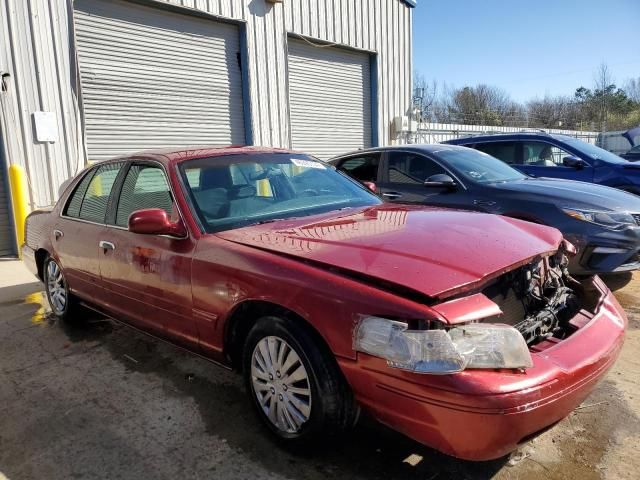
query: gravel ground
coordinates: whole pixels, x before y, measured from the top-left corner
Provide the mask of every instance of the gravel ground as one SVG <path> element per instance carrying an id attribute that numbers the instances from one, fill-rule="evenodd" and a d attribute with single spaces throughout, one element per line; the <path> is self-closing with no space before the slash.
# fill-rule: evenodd
<path id="1" fill-rule="evenodd" d="M 621 358 L 596 390 L 572 415 L 522 449 L 517 456 L 486 463 L 463 462 L 441 455 L 365 418 L 342 442 L 310 452 L 292 454 L 276 446 L 257 423 L 238 376 L 204 360 L 115 323 L 96 317 L 80 328 L 58 324 L 51 316 L 40 286 L 18 261 L 0 261 L 0 480 L 8 479 L 241 479 L 322 479 L 326 478 L 397 479 L 497 478 L 502 479 L 636 479 L 640 470 L 640 457 L 636 451 L 640 440 L 640 274 L 607 280 L 630 316 L 630 326 Z"/>

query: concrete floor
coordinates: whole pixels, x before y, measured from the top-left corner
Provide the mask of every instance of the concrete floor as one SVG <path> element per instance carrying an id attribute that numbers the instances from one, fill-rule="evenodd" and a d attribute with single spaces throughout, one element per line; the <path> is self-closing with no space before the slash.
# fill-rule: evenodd
<path id="1" fill-rule="evenodd" d="M 280 449 L 257 423 L 238 376 L 192 355 L 107 320 L 93 318 L 83 327 L 62 326 L 51 317 L 40 287 L 18 261 L 0 261 L 0 479 L 74 479 L 262 479 L 321 479 L 328 478 L 383 479 L 419 478 L 427 480 L 453 478 L 538 479 L 543 478 L 617 479 L 638 478 L 640 459 L 637 449 L 640 438 L 640 275 L 611 280 L 631 319 L 627 341 L 619 362 L 588 400 L 568 418 L 527 446 L 514 458 L 484 463 L 463 462 L 441 455 L 367 419 L 341 442 L 313 452 L 294 454 Z"/>

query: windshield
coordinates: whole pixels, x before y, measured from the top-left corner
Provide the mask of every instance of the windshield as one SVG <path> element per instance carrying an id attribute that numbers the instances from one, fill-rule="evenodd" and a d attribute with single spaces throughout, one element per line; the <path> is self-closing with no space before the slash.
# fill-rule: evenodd
<path id="1" fill-rule="evenodd" d="M 589 143 L 573 138 L 562 138 L 562 141 L 572 147 L 587 155 L 593 159 L 597 159 L 612 163 L 628 163 L 628 161 L 608 151 Z"/>
<path id="2" fill-rule="evenodd" d="M 338 172 L 333 167 L 306 155 L 285 153 L 287 154 L 274 154 L 231 155 L 187 161 L 180 164 L 179 169 L 198 216 L 208 232 L 214 232 L 246 226 L 252 224 L 324 213 L 339 209 L 380 204 L 381 200 L 359 184 Z"/>
<path id="3" fill-rule="evenodd" d="M 505 182 L 521 180 L 527 177 L 502 161 L 482 152 L 468 148 L 461 148 L 459 149 L 443 150 L 435 152 L 434 156 L 452 169 L 457 173 L 469 180 L 479 183 L 488 183 Z"/>

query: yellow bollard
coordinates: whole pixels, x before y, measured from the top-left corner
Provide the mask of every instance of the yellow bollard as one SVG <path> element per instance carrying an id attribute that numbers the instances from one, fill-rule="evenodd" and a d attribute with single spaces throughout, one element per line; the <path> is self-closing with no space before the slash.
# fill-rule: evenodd
<path id="1" fill-rule="evenodd" d="M 23 168 L 18 165 L 14 164 L 9 167 L 9 179 L 12 202 L 13 210 L 13 214 L 16 232 L 16 238 L 18 245 L 18 251 L 21 255 L 21 248 L 24 242 L 25 226 L 25 222 L 29 212 L 29 196 L 26 175 Z"/>

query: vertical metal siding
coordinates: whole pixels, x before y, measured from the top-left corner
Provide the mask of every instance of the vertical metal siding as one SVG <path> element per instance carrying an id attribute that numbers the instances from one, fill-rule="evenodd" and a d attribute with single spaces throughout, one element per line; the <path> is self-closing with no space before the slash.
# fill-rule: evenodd
<path id="1" fill-rule="evenodd" d="M 411 98 L 411 9 L 401 0 L 287 0 L 273 5 L 262 0 L 157 0 L 157 4 L 167 3 L 246 22 L 251 115 L 248 123 L 252 126 L 254 144 L 290 147 L 291 141 L 287 87 L 286 37 L 288 33 L 300 34 L 325 41 L 376 52 L 378 100 L 374 110 L 378 112 L 378 137 L 382 145 L 392 142 L 391 122 L 394 116 L 408 114 Z M 2 63 L 11 74 L 8 92 L 0 94 L 2 102 L 2 127 L 8 162 L 23 165 L 29 174 L 32 207 L 50 204 L 57 198 L 59 184 L 85 164 L 85 159 L 78 92 L 72 24 L 73 0 L 0 0 L 0 52 Z M 55 112 L 58 122 L 59 140 L 52 144 L 35 143 L 33 139 L 32 113 L 39 110 Z"/>
<path id="2" fill-rule="evenodd" d="M 378 137 L 382 145 L 394 142 L 391 124 L 395 116 L 408 114 L 411 104 L 411 20 L 412 10 L 401 0 L 288 0 L 275 4 L 254 0 L 210 0 L 206 2 L 190 0 L 158 0 L 200 10 L 209 13 L 247 21 L 247 42 L 249 50 L 252 120 L 254 144 L 291 147 L 291 135 L 289 131 L 286 71 L 286 33 L 294 33 L 359 49 L 373 51 L 378 54 Z"/>
<path id="3" fill-rule="evenodd" d="M 58 188 L 62 182 L 84 165 L 81 143 L 78 103 L 74 93 L 75 79 L 71 50 L 69 46 L 69 21 L 67 0 L 0 0 L 0 63 L 10 74 L 7 92 L 0 92 L 0 119 L 8 165 L 15 163 L 24 167 L 28 175 L 31 207 L 51 205 L 57 198 Z M 53 143 L 37 143 L 34 136 L 32 114 L 36 111 L 48 111 L 56 113 L 59 140 Z"/>
<path id="4" fill-rule="evenodd" d="M 241 70 L 239 65 L 240 35 L 238 25 L 168 12 L 161 9 L 113 0 L 75 0 L 75 20 L 89 161 L 102 160 L 147 148 L 205 144 L 218 145 L 241 144 L 245 143 Z"/>

